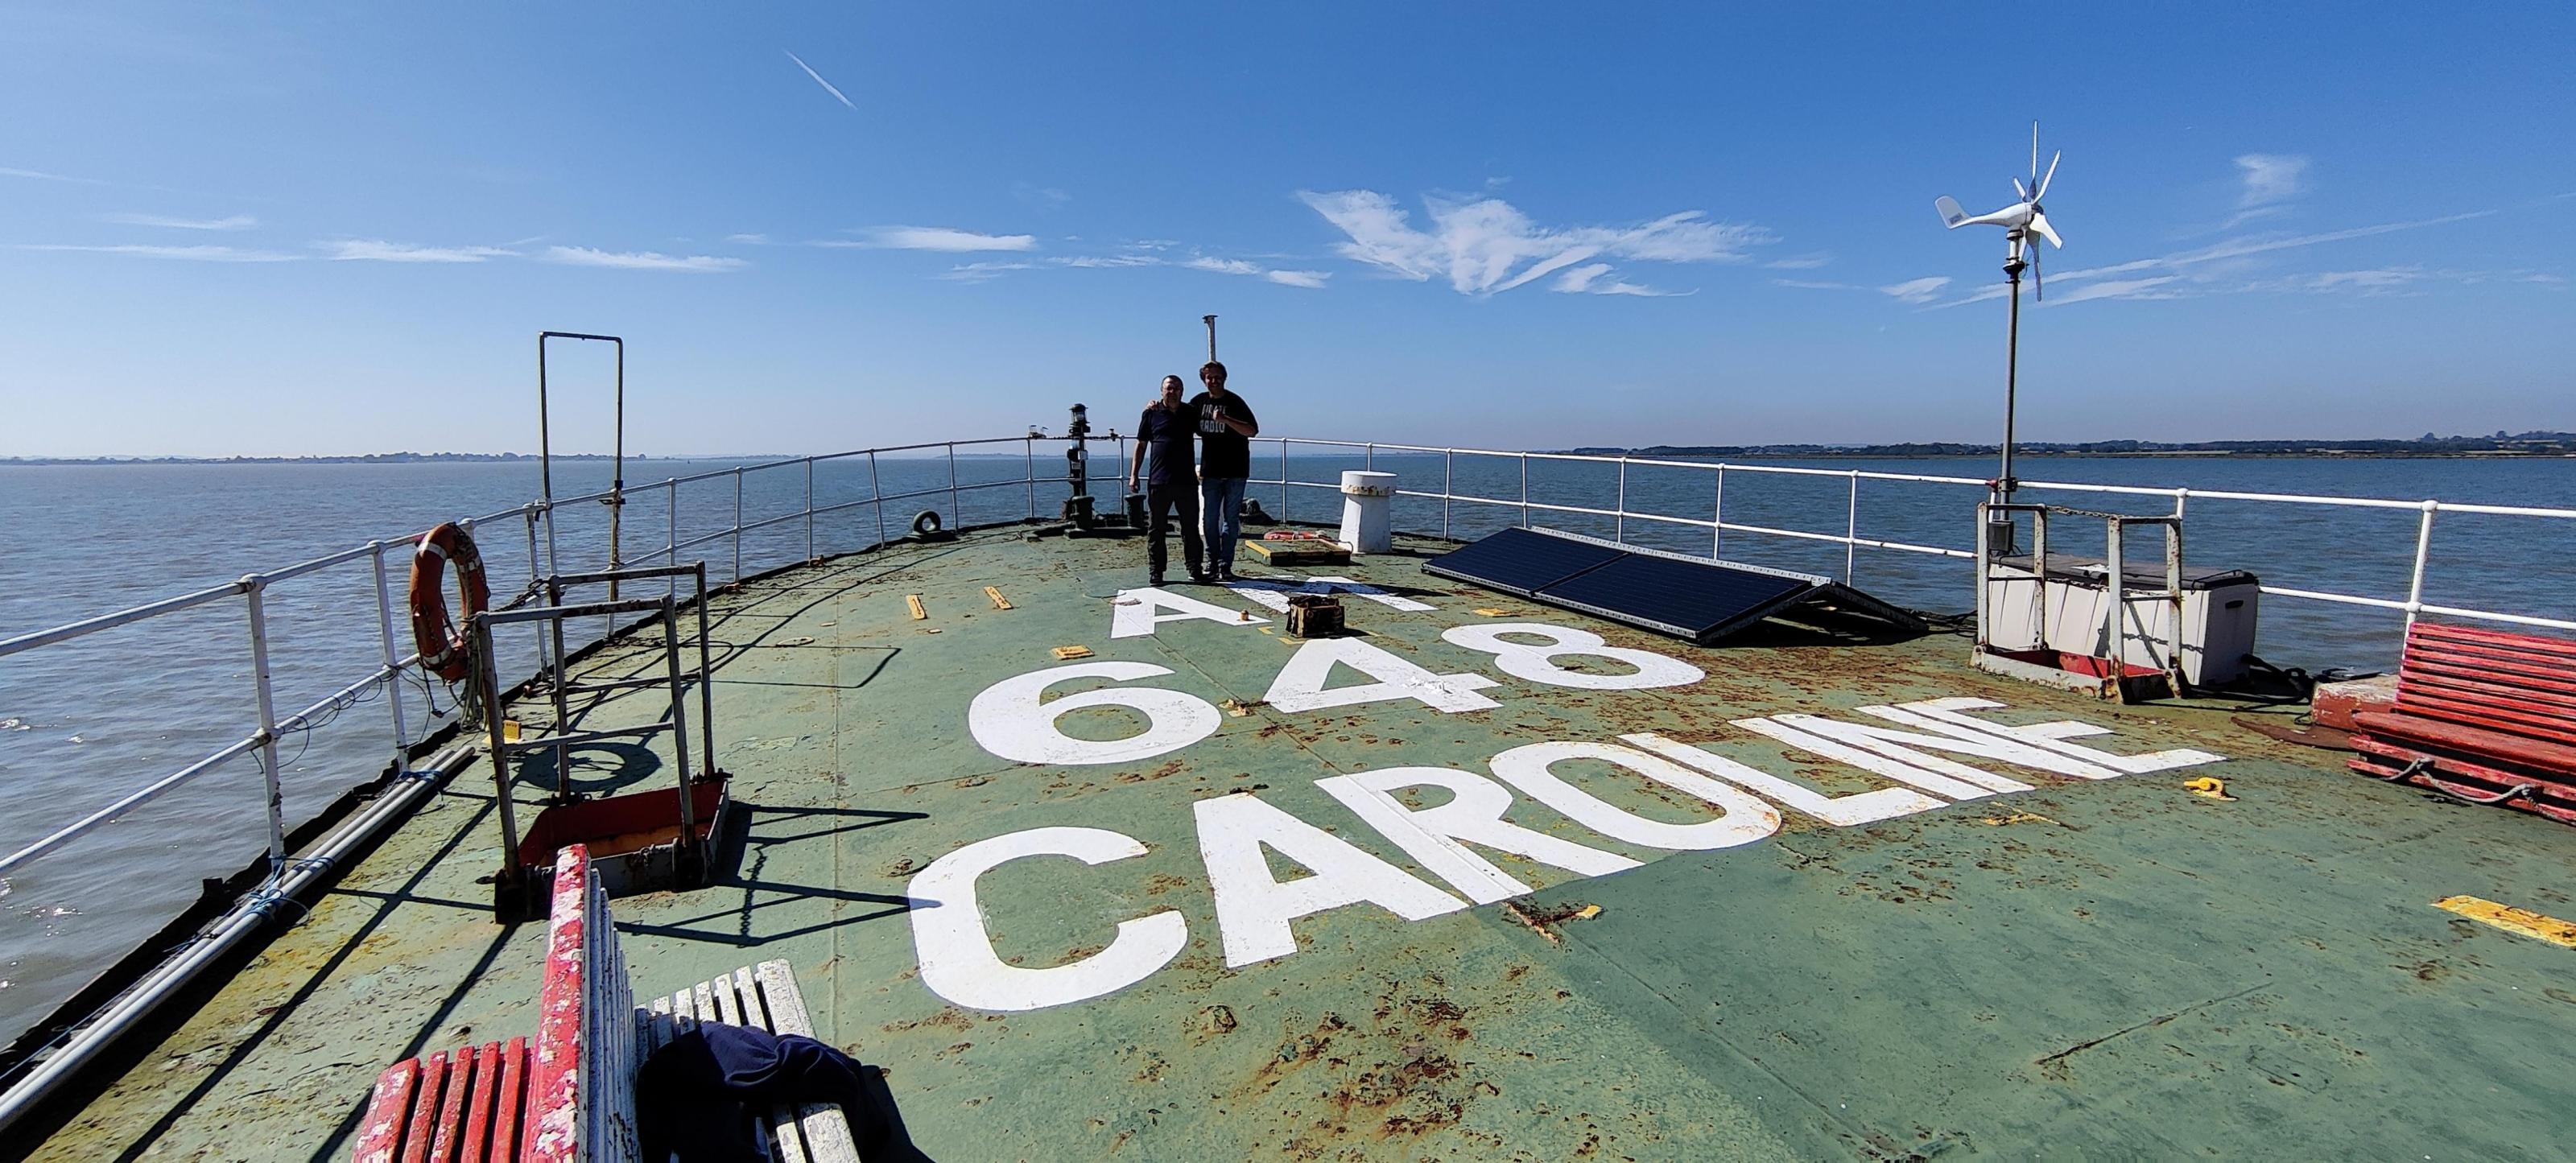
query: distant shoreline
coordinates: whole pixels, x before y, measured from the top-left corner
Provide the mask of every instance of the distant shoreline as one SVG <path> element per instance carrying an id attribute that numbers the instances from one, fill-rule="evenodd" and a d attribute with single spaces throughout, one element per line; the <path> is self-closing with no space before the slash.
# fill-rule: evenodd
<path id="1" fill-rule="evenodd" d="M 2576 432 L 2530 432 L 2492 437 L 2430 437 L 2414 440 L 2300 440 L 2181 443 L 2118 441 L 2082 443 L 2042 442 L 2017 446 L 2018 458 L 2433 459 L 2576 459 Z M 1919 444 L 1852 445 L 1784 444 L 1749 446 L 1584 446 L 1546 451 L 1562 454 L 1598 456 L 1769 459 L 1991 459 L 2000 455 L 1997 447 L 1933 442 Z M 0 467 L 18 466 L 431 464 L 535 462 L 537 455 L 518 453 L 396 453 L 287 457 L 0 457 Z M 731 461 L 747 466 L 799 460 L 795 455 L 763 454 L 628 456 L 630 462 L 697 463 Z M 553 459 L 566 462 L 605 462 L 615 458 L 600 454 L 564 454 Z"/>

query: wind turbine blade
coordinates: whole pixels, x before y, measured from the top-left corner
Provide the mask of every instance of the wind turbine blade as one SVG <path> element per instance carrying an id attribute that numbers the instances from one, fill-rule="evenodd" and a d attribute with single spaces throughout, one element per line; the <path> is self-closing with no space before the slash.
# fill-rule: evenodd
<path id="1" fill-rule="evenodd" d="M 2051 163 L 2046 172 L 2039 180 L 2037 187 L 2032 195 L 2034 202 L 2044 196 L 2046 190 L 2062 157 L 2062 150 L 2054 153 L 2052 157 Z"/>
<path id="2" fill-rule="evenodd" d="M 2034 299 L 2038 302 L 2044 302 L 2044 280 L 2041 267 L 2041 251 L 2034 246 L 2031 250 L 2031 264 L 2034 286 Z"/>
<path id="3" fill-rule="evenodd" d="M 2044 213 L 2035 213 L 2029 221 L 2029 227 L 2052 243 L 2052 245 L 2062 248 L 2063 244 L 2061 239 L 2048 222 Z"/>
<path id="4" fill-rule="evenodd" d="M 1950 196 L 1942 196 L 1935 200 L 1936 210 L 1946 227 L 1954 229 L 1967 222 L 1968 218 L 1959 204 Z"/>
<path id="5" fill-rule="evenodd" d="M 2024 186 L 2019 178 L 2010 178 L 2018 200 L 2027 202 L 2035 200 L 2035 196 Z"/>
<path id="6" fill-rule="evenodd" d="M 2038 151 L 2039 123 L 2035 120 L 2033 124 L 2030 173 L 2035 186 L 2038 178 L 2038 169 L 2036 160 Z"/>

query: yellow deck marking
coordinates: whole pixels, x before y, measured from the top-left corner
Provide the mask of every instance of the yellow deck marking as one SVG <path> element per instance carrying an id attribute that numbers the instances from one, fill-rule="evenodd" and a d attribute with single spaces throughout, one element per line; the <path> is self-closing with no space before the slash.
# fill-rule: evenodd
<path id="1" fill-rule="evenodd" d="M 1472 611 L 1480 616 L 1491 617 L 1507 616 L 1507 611 L 1491 608 L 1477 608 Z"/>
<path id="2" fill-rule="evenodd" d="M 909 594 L 906 599 L 913 619 L 920 620 L 927 618 L 927 613 L 920 594 Z"/>
<path id="3" fill-rule="evenodd" d="M 986 586 L 983 591 L 993 602 L 996 608 L 1000 610 L 1009 610 L 1015 608 L 1003 595 L 996 586 Z"/>
<path id="4" fill-rule="evenodd" d="M 1069 660 L 1092 656 L 1092 652 L 1088 647 L 1080 645 L 1066 645 L 1053 648 L 1051 652 L 1058 660 Z"/>
<path id="5" fill-rule="evenodd" d="M 2434 901 L 2434 906 L 2514 934 L 2541 940 L 2564 947 L 2576 948 L 2576 924 L 2555 918 L 2472 896 L 2460 895 Z"/>

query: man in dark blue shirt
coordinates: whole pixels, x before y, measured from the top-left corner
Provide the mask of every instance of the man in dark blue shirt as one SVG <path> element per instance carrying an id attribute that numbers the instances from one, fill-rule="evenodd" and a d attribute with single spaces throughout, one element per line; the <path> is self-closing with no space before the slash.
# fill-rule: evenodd
<path id="1" fill-rule="evenodd" d="M 1126 485 L 1131 493 L 1136 490 L 1140 471 L 1146 473 L 1146 497 L 1149 516 L 1149 565 L 1152 585 L 1164 585 L 1167 562 L 1166 518 L 1178 515 L 1187 569 L 1194 582 L 1209 581 L 1203 558 L 1193 441 L 1200 417 L 1183 402 L 1184 382 L 1175 374 L 1162 380 L 1160 398 L 1145 410 L 1139 422 L 1135 448 Z"/>

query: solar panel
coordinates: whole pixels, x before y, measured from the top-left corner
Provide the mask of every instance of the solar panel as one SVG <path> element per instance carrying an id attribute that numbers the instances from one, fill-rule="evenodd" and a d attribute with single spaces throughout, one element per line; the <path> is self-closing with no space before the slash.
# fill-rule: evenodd
<path id="1" fill-rule="evenodd" d="M 1543 600 L 1587 610 L 1617 620 L 1645 626 L 1703 643 L 1797 600 L 1816 588 L 1813 580 L 1730 569 L 1709 561 L 1690 562 L 1655 556 L 1631 554 L 1544 589 L 1537 595 Z"/>
<path id="2" fill-rule="evenodd" d="M 1812 603 L 1866 615 L 1917 631 L 1924 627 L 1916 616 L 1825 577 L 1654 550 L 1544 529 L 1509 529 L 1425 562 L 1424 571 L 1706 644 L 1794 606 Z"/>
<path id="3" fill-rule="evenodd" d="M 1507 529 L 1423 563 L 1424 571 L 1470 582 L 1491 589 L 1529 598 L 1544 588 L 1628 555 L 1622 548 L 1525 529 Z"/>

